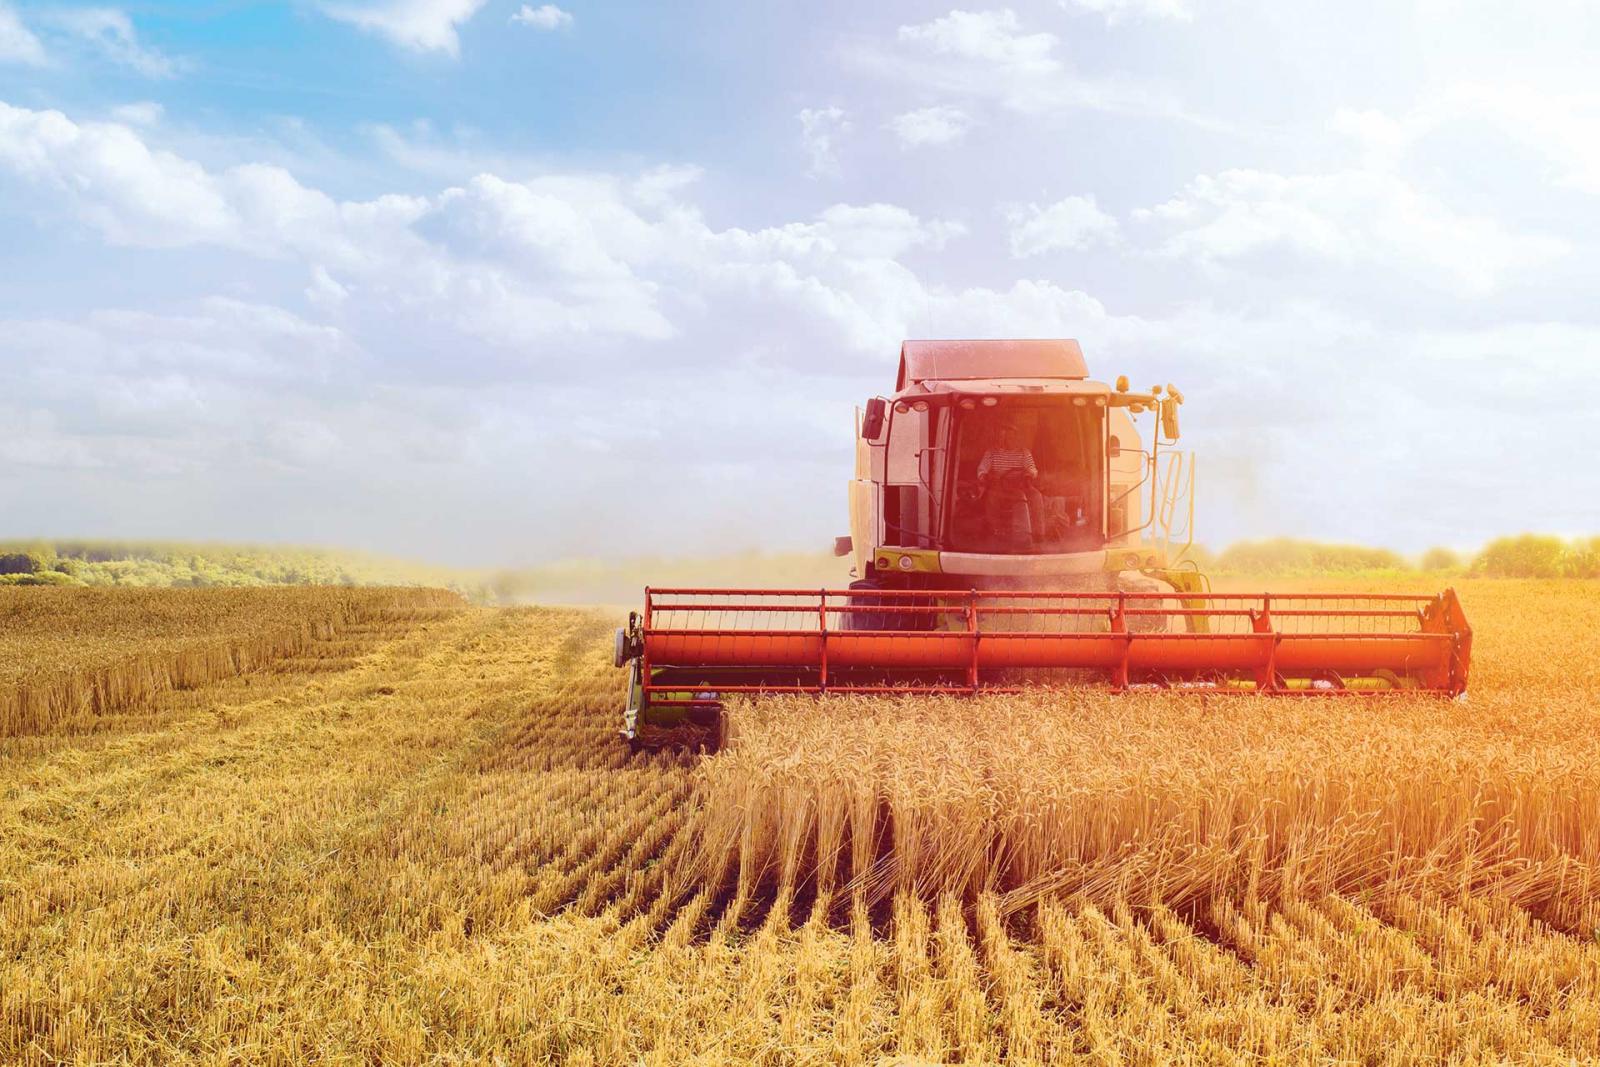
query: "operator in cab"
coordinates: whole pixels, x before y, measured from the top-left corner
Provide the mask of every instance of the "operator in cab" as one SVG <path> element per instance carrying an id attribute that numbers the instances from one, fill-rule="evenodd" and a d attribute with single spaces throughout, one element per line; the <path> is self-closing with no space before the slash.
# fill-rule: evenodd
<path id="1" fill-rule="evenodd" d="M 977 467 L 976 476 L 991 535 L 1004 547 L 1028 547 L 1040 537 L 1043 514 L 1043 499 L 1037 487 L 1039 471 L 1031 449 L 1026 445 L 1021 430 L 1015 423 L 1007 422 L 1000 427 L 995 444 L 984 452 Z"/>

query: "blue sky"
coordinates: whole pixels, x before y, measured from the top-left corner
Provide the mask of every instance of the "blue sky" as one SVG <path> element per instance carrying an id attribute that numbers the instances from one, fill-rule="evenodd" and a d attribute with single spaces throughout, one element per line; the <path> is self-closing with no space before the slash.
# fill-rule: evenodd
<path id="1" fill-rule="evenodd" d="M 778 5 L 382 0 L 74 5 L 0 0 L 0 536 L 147 536 L 335 543 L 456 561 L 818 547 L 843 530 L 852 405 L 891 386 L 898 341 L 905 336 L 1078 336 L 1097 375 L 1182 385 L 1188 443 L 1200 454 L 1199 535 L 1208 542 L 1283 533 L 1421 548 L 1530 528 L 1573 534 L 1600 531 L 1589 402 L 1600 352 L 1600 78 L 1592 67 L 1600 20 L 1584 3 L 1372 2 L 1337 5 L 1236 0 L 1104 0 Z"/>

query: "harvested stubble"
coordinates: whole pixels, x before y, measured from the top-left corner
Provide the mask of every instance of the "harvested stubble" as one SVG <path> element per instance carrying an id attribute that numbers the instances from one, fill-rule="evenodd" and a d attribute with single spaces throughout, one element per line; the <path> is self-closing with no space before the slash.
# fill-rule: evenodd
<path id="1" fill-rule="evenodd" d="M 1502 647 L 1480 642 L 1485 661 L 1469 704 L 1412 698 L 1306 700 L 1057 691 L 985 698 L 774 698 L 733 708 L 731 747 L 700 770 L 699 847 L 681 871 L 688 884 L 731 885 L 740 896 L 778 887 L 846 885 L 871 905 L 903 892 L 925 900 L 996 893 L 1002 913 L 1014 916 L 1048 898 L 1164 905 L 1195 914 L 1221 899 L 1287 901 L 1335 894 L 1379 901 L 1421 891 L 1490 895 L 1527 908 L 1563 928 L 1590 930 L 1600 913 L 1600 711 L 1593 701 L 1595 609 L 1566 590 L 1550 599 L 1537 628 L 1573 653 L 1554 664 L 1527 631 Z"/>
<path id="2" fill-rule="evenodd" d="M 1384 901 L 1225 899 L 1198 910 L 1047 898 L 1030 915 L 1006 917 L 1003 895 L 921 897 L 904 891 L 876 912 L 844 890 L 678 894 L 665 876 L 691 839 L 698 757 L 677 749 L 630 756 L 614 737 L 622 680 L 610 663 L 612 618 L 575 611 L 467 609 L 417 626 L 362 626 L 261 673 L 156 696 L 150 714 L 116 716 L 94 734 L 54 734 L 0 757 L 0 1063 L 155 1063 L 876 1064 L 898 1062 L 1157 1064 L 1590 1062 L 1600 1055 L 1600 942 L 1588 931 L 1559 933 L 1501 897 L 1419 894 Z M 1592 589 L 1510 583 L 1467 591 L 1487 649 L 1524 637 L 1592 670 L 1600 641 L 1551 621 L 1599 609 Z M 1595 701 L 1594 682 L 1578 678 L 1509 700 L 1473 704 L 1489 721 L 1577 720 L 1569 704 Z M 1509 673 L 1549 671 L 1541 660 L 1489 661 L 1485 693 Z M 355 645 L 342 672 L 322 672 L 322 645 Z"/>
<path id="3" fill-rule="evenodd" d="M 99 718 L 132 708 L 169 689 L 187 689 L 254 670 L 303 652 L 355 625 L 434 618 L 464 606 L 458 595 L 440 589 L 284 587 L 205 590 L 33 588 L 0 589 L 0 737 L 91 728 Z"/>

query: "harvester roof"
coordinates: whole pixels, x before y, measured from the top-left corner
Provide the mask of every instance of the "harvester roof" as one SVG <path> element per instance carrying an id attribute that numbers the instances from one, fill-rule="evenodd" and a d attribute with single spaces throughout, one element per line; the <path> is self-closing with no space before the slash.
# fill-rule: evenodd
<path id="1" fill-rule="evenodd" d="M 1027 340 L 910 340 L 903 342 L 896 390 L 901 391 L 914 384 L 939 381 L 1013 379 L 1052 380 L 1081 380 L 1087 377 L 1087 367 L 1078 341 L 1070 339 L 1031 339 Z"/>

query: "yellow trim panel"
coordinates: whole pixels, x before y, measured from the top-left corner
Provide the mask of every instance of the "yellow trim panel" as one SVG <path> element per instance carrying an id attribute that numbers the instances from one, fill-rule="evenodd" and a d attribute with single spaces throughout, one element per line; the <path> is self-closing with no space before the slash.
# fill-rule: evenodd
<path id="1" fill-rule="evenodd" d="M 879 572 L 908 573 L 942 573 L 940 554 L 937 550 L 887 547 L 876 547 L 873 555 L 875 567 Z"/>

